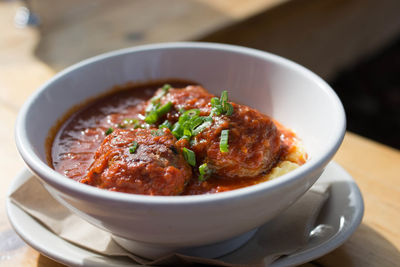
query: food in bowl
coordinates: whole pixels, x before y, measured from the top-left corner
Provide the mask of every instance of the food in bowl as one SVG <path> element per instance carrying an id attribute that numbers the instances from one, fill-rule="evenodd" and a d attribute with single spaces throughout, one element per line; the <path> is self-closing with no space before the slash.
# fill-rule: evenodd
<path id="1" fill-rule="evenodd" d="M 137 86 L 131 85 L 89 103 L 66 119 L 53 138 L 51 149 L 51 164 L 55 170 L 79 182 L 109 190 L 129 193 L 151 195 L 192 195 L 223 192 L 256 184 L 282 175 L 304 163 L 307 157 L 294 133 L 271 118 L 254 109 L 228 100 L 228 94 L 225 90 L 219 98 L 209 92 L 200 85 L 181 81 L 168 81 L 168 84 L 153 83 Z"/>
<path id="2" fill-rule="evenodd" d="M 306 69 L 288 60 L 268 53 L 247 48 L 221 44 L 189 43 L 168 43 L 142 46 L 116 51 L 81 62 L 58 74 L 40 88 L 22 107 L 16 123 L 16 144 L 23 159 L 52 195 L 63 205 L 92 224 L 111 233 L 118 244 L 140 256 L 152 259 L 189 248 L 199 254 L 209 257 L 218 257 L 239 247 L 250 238 L 255 229 L 277 216 L 303 195 L 317 180 L 341 144 L 345 131 L 345 116 L 343 107 L 331 87 L 320 78 Z M 296 130 L 309 156 L 305 164 L 279 178 L 238 189 L 214 194 L 166 196 L 155 196 L 114 192 L 84 185 L 64 176 L 49 166 L 47 159 L 49 155 L 46 146 L 49 131 L 72 106 L 92 98 L 100 96 L 116 85 L 124 85 L 130 81 L 146 81 L 163 80 L 172 77 L 181 77 L 187 80 L 201 81 L 205 88 L 219 97 L 221 89 L 228 89 L 230 97 L 276 119 L 284 125 Z M 134 108 L 152 97 L 154 90 L 139 89 L 125 94 L 138 94 L 138 100 L 130 108 Z M 113 116 L 102 116 L 104 127 L 97 132 L 101 143 L 108 128 L 107 119 L 112 120 Z M 76 132 L 82 140 L 80 146 L 96 151 L 97 147 L 90 145 L 80 131 Z M 87 158 L 92 161 L 90 153 L 79 155 L 80 159 Z M 60 135 L 74 115 L 60 129 Z M 109 108 L 101 104 L 97 112 Z M 84 168 L 85 161 L 81 161 L 77 168 Z M 122 113 L 121 120 L 129 117 Z M 211 179 L 207 179 L 205 183 L 211 183 Z"/>

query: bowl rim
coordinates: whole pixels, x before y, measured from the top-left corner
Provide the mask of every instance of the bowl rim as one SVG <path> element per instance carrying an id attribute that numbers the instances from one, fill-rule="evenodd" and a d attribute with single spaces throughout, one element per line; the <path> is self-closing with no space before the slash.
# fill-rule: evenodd
<path id="1" fill-rule="evenodd" d="M 340 146 L 343 140 L 346 128 L 346 120 L 343 106 L 339 98 L 332 88 L 320 77 L 306 68 L 290 60 L 268 52 L 235 45 L 203 42 L 169 42 L 136 46 L 113 51 L 95 56 L 84 60 L 64 69 L 46 82 L 35 91 L 22 106 L 16 120 L 15 129 L 15 139 L 17 148 L 21 156 L 30 169 L 48 184 L 68 195 L 72 195 L 89 200 L 101 200 L 122 203 L 132 203 L 166 205 L 189 205 L 195 203 L 225 202 L 234 199 L 241 199 L 250 195 L 264 194 L 269 191 L 293 182 L 301 177 L 305 177 L 322 168 L 329 162 Z M 28 140 L 25 125 L 26 117 L 35 100 L 49 88 L 58 79 L 68 73 L 91 64 L 113 57 L 127 54 L 160 49 L 192 49 L 226 51 L 259 58 L 277 63 L 302 74 L 317 84 L 333 101 L 337 114 L 337 126 L 331 136 L 333 136 L 323 149 L 320 158 L 314 158 L 298 168 L 273 180 L 242 188 L 214 194 L 171 196 L 154 196 L 122 193 L 110 191 L 79 183 L 57 172 L 37 156 Z"/>

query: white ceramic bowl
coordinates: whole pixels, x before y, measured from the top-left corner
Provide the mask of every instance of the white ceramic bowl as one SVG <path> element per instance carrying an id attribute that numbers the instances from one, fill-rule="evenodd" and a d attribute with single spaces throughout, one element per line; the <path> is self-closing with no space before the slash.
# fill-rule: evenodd
<path id="1" fill-rule="evenodd" d="M 256 228 L 277 215 L 303 195 L 318 178 L 341 144 L 345 131 L 345 117 L 342 104 L 332 89 L 319 77 L 303 67 L 286 59 L 264 52 L 236 46 L 206 43 L 164 43 L 130 48 L 101 55 L 81 62 L 59 73 L 35 92 L 20 110 L 16 125 L 16 141 L 19 152 L 28 166 L 40 179 L 51 194 L 64 205 L 91 223 L 112 233 L 118 243 L 140 255 L 152 258 L 185 248 L 196 248 L 186 252 L 196 255 L 205 253 L 211 257 L 228 252 L 247 240 Z M 237 190 L 215 194 L 191 196 L 152 196 L 128 194 L 108 191 L 78 183 L 61 175 L 47 165 L 45 143 L 51 127 L 73 106 L 108 90 L 115 85 L 123 84 L 129 81 L 145 81 L 166 78 L 179 78 L 196 81 L 215 94 L 228 89 L 230 99 L 255 108 L 271 116 L 295 131 L 301 139 L 310 158 L 308 162 L 299 168 L 277 179 Z"/>

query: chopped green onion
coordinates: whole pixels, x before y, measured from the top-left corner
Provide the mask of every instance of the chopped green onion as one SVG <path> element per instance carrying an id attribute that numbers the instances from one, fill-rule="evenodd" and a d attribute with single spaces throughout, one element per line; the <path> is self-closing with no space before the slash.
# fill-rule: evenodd
<path id="1" fill-rule="evenodd" d="M 190 117 L 194 117 L 199 115 L 200 114 L 200 110 L 198 109 L 193 109 L 186 111 L 184 114 L 188 115 Z"/>
<path id="2" fill-rule="evenodd" d="M 156 104 L 162 97 L 166 95 L 171 87 L 169 84 L 165 84 L 161 89 L 163 90 L 155 96 L 150 100 L 152 104 Z"/>
<path id="3" fill-rule="evenodd" d="M 172 107 L 172 102 L 168 102 L 162 106 L 149 112 L 147 116 L 145 117 L 144 121 L 150 124 L 153 124 L 157 122 L 159 118 L 160 118 L 170 111 L 170 110 Z"/>
<path id="4" fill-rule="evenodd" d="M 226 102 L 224 106 L 225 112 L 226 110 L 226 115 L 228 116 L 232 115 L 232 114 L 234 110 L 233 105 L 227 102 Z"/>
<path id="5" fill-rule="evenodd" d="M 188 137 L 192 136 L 192 132 L 190 128 L 190 124 L 189 123 L 185 123 L 183 127 L 183 134 L 184 136 L 188 136 Z"/>
<path id="6" fill-rule="evenodd" d="M 208 166 L 207 163 L 205 163 L 199 166 L 199 178 L 198 176 L 199 181 L 204 181 L 211 175 L 212 171 Z"/>
<path id="7" fill-rule="evenodd" d="M 165 104 L 157 109 L 157 113 L 158 117 L 162 117 L 163 116 L 171 110 L 172 106 L 172 102 L 169 102 Z"/>
<path id="8" fill-rule="evenodd" d="M 129 153 L 132 154 L 135 152 L 138 146 L 138 143 L 135 141 L 133 141 L 131 146 L 129 148 Z"/>
<path id="9" fill-rule="evenodd" d="M 215 106 L 218 105 L 222 104 L 221 103 L 219 98 L 217 97 L 213 97 L 211 100 L 211 104 Z"/>
<path id="10" fill-rule="evenodd" d="M 152 98 L 151 97 L 150 104 L 146 107 L 145 111 L 146 113 L 145 122 L 152 124 L 156 123 L 158 119 L 164 115 L 168 112 L 169 112 L 172 106 L 172 103 L 170 102 L 160 107 L 160 99 L 168 93 L 168 90 L 172 87 L 168 84 L 166 84 L 162 87 L 162 91 Z"/>
<path id="11" fill-rule="evenodd" d="M 212 112 L 211 110 L 212 115 L 221 115 L 223 112 L 223 106 L 222 106 L 219 98 L 215 97 L 214 96 L 211 100 Z"/>
<path id="12" fill-rule="evenodd" d="M 205 122 L 195 128 L 194 128 L 192 132 L 193 136 L 195 136 L 202 132 L 205 129 L 210 126 L 211 126 L 212 122 L 209 121 L 205 121 Z"/>
<path id="13" fill-rule="evenodd" d="M 220 151 L 225 153 L 228 152 L 228 140 L 229 130 L 223 130 L 221 131 L 220 142 Z"/>
<path id="14" fill-rule="evenodd" d="M 175 123 L 172 128 L 172 132 L 177 139 L 183 138 L 181 137 L 186 135 L 185 139 L 186 137 L 190 142 L 190 137 L 194 136 L 193 135 L 194 130 L 198 127 L 203 124 L 203 122 L 211 120 L 212 122 L 212 118 L 211 118 L 200 116 L 200 110 L 198 109 L 193 109 L 186 111 L 179 117 L 178 122 Z"/>
<path id="15" fill-rule="evenodd" d="M 182 123 L 192 119 L 198 117 L 200 113 L 200 110 L 198 109 L 190 109 L 192 110 L 185 111 L 179 118 L 179 122 Z"/>
<path id="16" fill-rule="evenodd" d="M 176 122 L 172 127 L 172 133 L 178 140 L 183 134 L 183 130 L 179 122 Z"/>
<path id="17" fill-rule="evenodd" d="M 145 117 L 144 121 L 149 124 L 153 124 L 157 122 L 158 118 L 157 110 L 153 110 Z"/>
<path id="18" fill-rule="evenodd" d="M 167 120 L 166 120 L 161 124 L 159 125 L 159 129 L 167 128 L 171 130 L 172 124 Z"/>
<path id="19" fill-rule="evenodd" d="M 171 87 L 172 86 L 168 84 L 164 84 L 164 86 L 162 88 L 163 92 L 166 93 L 168 92 Z"/>
<path id="20" fill-rule="evenodd" d="M 194 166 L 196 165 L 196 160 L 195 153 L 191 150 L 184 147 L 182 150 L 183 151 L 183 155 L 185 159 L 188 163 L 189 165 Z"/>
<path id="21" fill-rule="evenodd" d="M 153 101 L 147 106 L 145 110 L 146 114 L 147 114 L 152 111 L 157 109 L 160 105 L 159 100 L 154 102 Z"/>
<path id="22" fill-rule="evenodd" d="M 185 140 L 190 140 L 190 136 L 184 135 L 178 140 L 187 139 Z"/>
<path id="23" fill-rule="evenodd" d="M 205 117 L 194 117 L 190 122 L 190 129 L 192 130 L 194 129 L 205 121 Z"/>
<path id="24" fill-rule="evenodd" d="M 108 128 L 105 132 L 105 134 L 106 136 L 112 133 L 114 130 L 111 126 L 110 128 Z"/>
<path id="25" fill-rule="evenodd" d="M 228 95 L 226 90 L 225 90 L 221 93 L 220 102 L 223 103 L 228 101 Z"/>
<path id="26" fill-rule="evenodd" d="M 228 101 L 228 95 L 227 91 L 223 91 L 220 98 L 214 97 L 211 100 L 211 106 L 212 108 L 210 116 L 216 115 L 218 116 L 224 114 L 228 116 L 232 115 L 233 111 L 233 106 Z"/>

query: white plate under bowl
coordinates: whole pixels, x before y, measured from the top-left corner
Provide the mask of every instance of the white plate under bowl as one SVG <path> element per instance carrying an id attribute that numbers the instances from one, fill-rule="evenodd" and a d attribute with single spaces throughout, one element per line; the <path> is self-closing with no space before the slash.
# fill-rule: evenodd
<path id="1" fill-rule="evenodd" d="M 272 267 L 278 267 L 298 265 L 312 260 L 326 254 L 344 243 L 358 227 L 362 219 L 364 210 L 363 200 L 359 189 L 357 185 L 350 175 L 342 168 L 338 164 L 331 162 L 317 182 L 317 184 L 328 183 L 331 185 L 331 195 L 318 219 L 318 223 L 325 226 L 329 229 L 331 234 L 327 235 L 314 235 L 302 249 L 290 255 L 280 258 L 270 265 Z M 10 221 L 15 230 L 25 242 L 41 253 L 61 263 L 74 266 L 140 266 L 138 265 L 132 265 L 132 261 L 123 257 L 109 257 L 95 253 L 74 245 L 62 239 L 50 231 L 37 221 L 27 214 L 7 198 L 7 210 Z M 29 171 L 24 170 L 15 178 L 10 188 L 8 196 L 33 175 Z"/>

